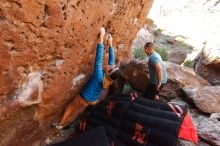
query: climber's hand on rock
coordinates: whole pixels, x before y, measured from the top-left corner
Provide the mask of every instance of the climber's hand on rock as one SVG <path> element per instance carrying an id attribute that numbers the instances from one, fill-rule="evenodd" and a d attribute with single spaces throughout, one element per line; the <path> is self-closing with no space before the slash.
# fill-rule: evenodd
<path id="1" fill-rule="evenodd" d="M 107 39 L 108 43 L 112 48 L 112 41 L 113 39 L 111 34 L 108 34 Z"/>
<path id="2" fill-rule="evenodd" d="M 100 29 L 100 36 L 104 36 L 105 34 L 105 29 L 106 28 L 102 27 Z"/>
<path id="3" fill-rule="evenodd" d="M 105 29 L 106 28 L 102 27 L 100 29 L 100 43 L 103 43 L 103 41 L 105 33 Z"/>

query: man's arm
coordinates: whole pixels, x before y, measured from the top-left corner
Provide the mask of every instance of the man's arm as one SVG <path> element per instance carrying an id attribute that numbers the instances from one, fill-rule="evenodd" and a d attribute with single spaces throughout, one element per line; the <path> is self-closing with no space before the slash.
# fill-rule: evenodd
<path id="1" fill-rule="evenodd" d="M 162 68 L 160 63 L 158 63 L 154 65 L 155 71 L 156 71 L 157 79 L 158 83 L 157 81 L 157 90 L 158 92 L 161 85 L 162 79 Z"/>
<path id="2" fill-rule="evenodd" d="M 104 44 L 100 43 L 97 45 L 96 54 L 96 55 L 94 67 L 94 76 L 98 78 L 102 78 L 103 74 L 103 70 L 102 66 L 103 60 L 104 46 Z"/>

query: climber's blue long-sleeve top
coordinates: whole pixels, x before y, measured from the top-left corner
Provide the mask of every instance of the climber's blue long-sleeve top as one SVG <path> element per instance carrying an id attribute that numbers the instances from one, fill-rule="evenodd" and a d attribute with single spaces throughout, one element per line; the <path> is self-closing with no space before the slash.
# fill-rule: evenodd
<path id="1" fill-rule="evenodd" d="M 89 102 L 93 102 L 97 101 L 97 100 L 102 93 L 104 89 L 103 90 L 103 86 L 104 72 L 102 66 L 103 61 L 104 45 L 101 43 L 100 42 L 97 46 L 95 63 L 94 66 L 94 73 L 93 75 L 86 84 L 84 88 L 83 89 L 80 94 L 82 98 Z M 109 50 L 109 58 L 108 63 L 109 65 L 113 65 L 115 62 L 114 50 L 113 47 L 110 47 Z"/>

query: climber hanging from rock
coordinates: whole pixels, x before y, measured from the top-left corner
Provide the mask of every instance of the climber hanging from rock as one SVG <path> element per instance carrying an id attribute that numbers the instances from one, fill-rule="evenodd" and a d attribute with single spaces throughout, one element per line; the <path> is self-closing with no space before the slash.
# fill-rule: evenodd
<path id="1" fill-rule="evenodd" d="M 100 30 L 100 41 L 97 45 L 96 51 L 96 55 L 94 67 L 94 71 L 93 75 L 90 79 L 86 84 L 81 93 L 72 99 L 69 103 L 66 108 L 63 116 L 59 124 L 59 128 L 65 127 L 78 117 L 80 113 L 82 113 L 87 106 L 90 105 L 96 104 L 96 103 L 99 99 L 104 89 L 106 89 L 110 86 L 112 82 L 111 75 L 118 69 L 115 64 L 114 47 L 113 49 L 112 42 L 112 36 L 109 34 L 107 38 L 109 47 L 109 58 L 108 65 L 104 71 L 103 68 L 102 64 L 103 62 L 104 44 L 103 42 L 105 34 L 105 29 L 102 27 Z"/>
<path id="2" fill-rule="evenodd" d="M 150 83 L 145 90 L 146 91 L 144 93 L 145 97 L 156 100 L 159 100 L 159 93 L 162 89 L 164 85 L 167 81 L 167 77 L 166 68 L 160 55 L 156 52 L 155 53 L 154 44 L 151 42 L 149 42 L 145 44 L 144 49 L 146 53 L 149 57 L 148 65 L 150 77 Z"/>

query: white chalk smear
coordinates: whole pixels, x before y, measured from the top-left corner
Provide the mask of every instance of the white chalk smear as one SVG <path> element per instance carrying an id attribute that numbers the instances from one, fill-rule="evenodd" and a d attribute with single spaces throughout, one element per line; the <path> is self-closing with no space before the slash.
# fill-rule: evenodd
<path id="1" fill-rule="evenodd" d="M 136 18 L 134 19 L 133 20 L 133 25 L 135 25 L 136 24 L 138 19 Z"/>
<path id="2" fill-rule="evenodd" d="M 63 126 L 58 126 L 58 125 L 55 127 L 59 130 L 62 130 L 63 128 Z"/>
<path id="3" fill-rule="evenodd" d="M 56 59 L 55 62 L 56 66 L 58 67 L 63 64 L 64 60 L 62 59 Z"/>
<path id="4" fill-rule="evenodd" d="M 72 80 L 72 84 L 73 86 L 77 85 L 77 81 L 78 82 L 84 78 L 85 78 L 85 75 L 83 74 L 78 75 L 77 77 Z"/>
<path id="5" fill-rule="evenodd" d="M 17 93 L 15 97 L 18 101 L 25 105 L 30 105 L 40 103 L 41 99 L 41 95 L 43 88 L 43 83 L 41 79 L 42 73 L 41 71 L 36 71 L 38 72 L 35 72 L 28 74 L 28 81 L 22 85 L 21 89 L 18 90 Z M 32 94 L 36 91 L 38 90 L 38 95 L 37 99 L 32 100 L 30 99 Z"/>
<path id="6" fill-rule="evenodd" d="M 52 141 L 48 136 L 47 139 L 45 141 L 46 144 L 50 144 Z"/>
<path id="7" fill-rule="evenodd" d="M 113 3 L 112 5 L 111 12 L 110 10 L 109 15 L 112 15 L 116 12 L 117 8 L 118 5 L 115 3 Z"/>
<path id="8" fill-rule="evenodd" d="M 121 50 L 125 48 L 125 45 L 123 44 L 119 44 L 118 47 L 119 50 Z"/>

